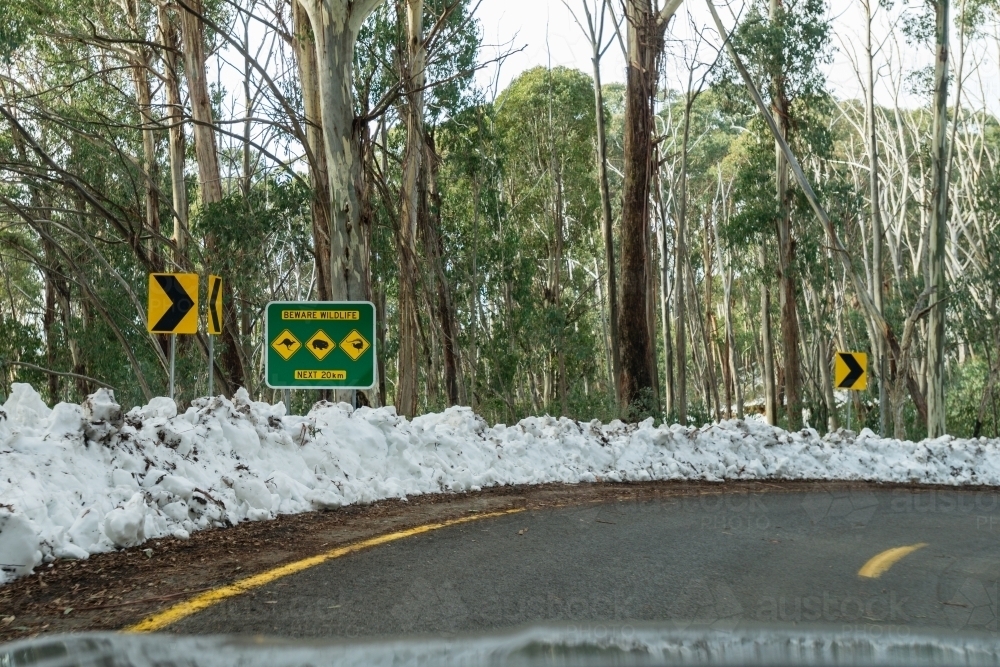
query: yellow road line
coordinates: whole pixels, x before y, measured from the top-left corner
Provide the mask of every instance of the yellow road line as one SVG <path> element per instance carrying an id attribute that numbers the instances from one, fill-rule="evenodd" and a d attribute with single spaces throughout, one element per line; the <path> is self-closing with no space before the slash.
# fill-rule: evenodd
<path id="1" fill-rule="evenodd" d="M 447 527 L 484 519 L 522 512 L 523 507 L 508 510 L 474 515 L 444 522 L 428 524 L 405 530 L 387 534 L 343 546 L 312 557 L 300 560 L 238 581 L 232 584 L 208 591 L 146 618 L 124 629 L 125 632 L 136 633 L 156 632 L 172 624 L 232 597 L 237 596 L 280 579 L 303 571 L 331 560 L 372 547 Z"/>
<path id="2" fill-rule="evenodd" d="M 927 546 L 927 543 L 919 543 L 914 545 L 892 548 L 880 553 L 869 560 L 865 564 L 858 572 L 858 576 L 866 578 L 878 578 L 887 571 L 897 562 L 908 555 L 918 550 Z"/>

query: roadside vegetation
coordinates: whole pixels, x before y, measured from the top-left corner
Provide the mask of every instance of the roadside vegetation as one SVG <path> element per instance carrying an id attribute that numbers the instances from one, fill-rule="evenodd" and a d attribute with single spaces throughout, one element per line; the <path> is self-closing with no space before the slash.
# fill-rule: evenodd
<path id="1" fill-rule="evenodd" d="M 700 423 L 758 413 L 775 425 L 833 430 L 847 422 L 899 437 L 1000 435 L 998 287 L 1000 280 L 1000 126 L 988 82 L 997 78 L 997 7 L 979 0 L 883 5 L 851 0 L 855 30 L 838 34 L 823 0 L 751 1 L 713 18 L 702 5 L 633 0 L 565 0 L 594 47 L 591 71 L 540 67 L 523 72 L 503 91 L 483 86 L 478 75 L 519 45 L 486 46 L 472 0 L 119 0 L 8 0 L 0 5 L 0 387 L 30 381 L 50 403 L 81 400 L 101 386 L 112 387 L 123 406 L 140 404 L 167 391 L 167 338 L 145 333 L 147 274 L 162 271 L 224 276 L 226 330 L 216 343 L 215 392 L 231 395 L 242 385 L 256 399 L 281 400 L 263 380 L 263 311 L 271 300 L 371 300 L 378 311 L 379 382 L 362 400 L 411 416 L 467 404 L 491 422 L 511 423 L 530 415 Z M 178 399 L 184 404 L 208 393 L 207 336 L 181 337 L 177 366 Z M 869 353 L 869 391 L 835 391 L 832 364 L 837 350 Z M 861 95 L 845 99 L 826 78 L 837 48 L 846 56 Z M 601 67 L 609 48 L 629 53 L 624 82 Z M 293 408 L 304 410 L 331 392 L 297 391 Z"/>

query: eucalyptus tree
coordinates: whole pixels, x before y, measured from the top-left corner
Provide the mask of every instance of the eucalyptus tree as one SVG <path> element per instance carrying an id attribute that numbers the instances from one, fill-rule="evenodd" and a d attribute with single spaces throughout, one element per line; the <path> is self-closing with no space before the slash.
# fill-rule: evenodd
<path id="1" fill-rule="evenodd" d="M 362 166 L 355 110 L 353 76 L 356 41 L 365 21 L 384 0 L 298 0 L 308 17 L 317 55 L 315 80 L 319 85 L 319 106 L 331 202 L 330 261 L 328 274 L 332 283 L 330 294 L 336 300 L 365 300 L 371 297 L 370 277 L 368 273 L 365 232 L 361 223 L 361 202 L 358 189 L 362 176 Z"/>
<path id="2" fill-rule="evenodd" d="M 932 160 L 930 204 L 931 208 L 929 235 L 929 313 L 927 352 L 927 429 L 929 437 L 936 438 L 946 434 L 945 375 L 945 324 L 947 293 L 945 258 L 948 230 L 948 133 L 948 97 L 950 21 L 950 0 L 934 0 L 935 22 L 935 60 L 933 98 L 933 119 L 931 156 Z"/>
<path id="3" fill-rule="evenodd" d="M 406 133 L 402 162 L 398 239 L 400 280 L 398 284 L 399 350 L 396 408 L 401 414 L 414 415 L 417 409 L 419 315 L 417 289 L 422 282 L 428 287 L 426 303 L 435 304 L 445 350 L 445 383 L 449 405 L 457 404 L 457 363 L 454 350 L 453 315 L 449 290 L 443 272 L 439 225 L 435 223 L 431 203 L 437 197 L 435 172 L 437 168 L 433 131 L 435 120 L 446 109 L 455 110 L 462 105 L 462 87 L 469 85 L 474 63 L 469 47 L 478 47 L 477 24 L 471 17 L 474 7 L 466 0 L 435 1 L 408 0 L 397 7 L 397 20 L 405 25 L 396 61 L 401 69 L 399 85 L 401 102 L 399 114 Z M 423 238 L 425 261 L 431 265 L 424 282 L 419 279 L 418 236 Z M 434 107 L 428 128 L 425 124 L 428 97 Z M 428 377 L 433 385 L 437 376 L 436 369 L 428 369 Z M 441 88 L 428 96 L 428 89 Z M 425 14 L 429 24 L 425 29 Z"/>
<path id="4" fill-rule="evenodd" d="M 525 244 L 538 258 L 539 283 L 533 287 L 541 302 L 540 334 L 526 351 L 533 361 L 529 372 L 538 375 L 543 409 L 568 415 L 571 379 L 580 376 L 570 370 L 580 362 L 569 358 L 578 347 L 571 324 L 583 295 L 595 288 L 585 271 L 575 267 L 591 265 L 599 201 L 593 194 L 594 152 L 594 111 L 587 99 L 593 97 L 592 80 L 578 70 L 536 68 L 523 73 L 497 100 L 497 129 L 505 160 L 504 193 L 511 205 L 509 221 L 521 228 Z"/>
<path id="5" fill-rule="evenodd" d="M 420 380 L 423 376 L 425 404 L 438 404 L 438 376 L 443 373 L 446 405 L 458 404 L 461 383 L 454 300 L 445 267 L 446 257 L 441 228 L 441 194 L 437 174 L 441 162 L 435 138 L 437 125 L 475 103 L 471 80 L 478 66 L 479 32 L 473 12 L 477 4 L 464 0 L 429 0 L 418 3 L 397 2 L 385 5 L 374 12 L 359 36 L 356 91 L 365 167 L 366 209 L 375 213 L 372 246 L 376 268 L 374 296 L 380 303 L 391 291 L 395 297 L 397 320 L 391 353 L 396 359 L 394 401 L 401 414 L 417 413 Z M 392 251 L 382 243 L 391 229 Z M 368 126 L 376 126 L 376 137 L 368 135 Z M 385 289 L 388 282 L 394 283 L 395 289 Z"/>
<path id="6" fill-rule="evenodd" d="M 620 401 L 625 415 L 635 417 L 657 411 L 653 398 L 655 376 L 653 343 L 648 319 L 649 299 L 649 245 L 650 203 L 653 157 L 654 109 L 665 34 L 671 19 L 681 4 L 681 0 L 668 0 L 661 8 L 656 0 L 625 0 L 626 44 L 626 87 L 621 237 L 622 250 L 619 322 L 621 369 L 618 380 Z"/>
<path id="7" fill-rule="evenodd" d="M 876 6 L 872 0 L 861 0 L 864 18 L 863 37 L 865 63 L 864 76 L 865 114 L 865 134 L 868 156 L 869 209 L 871 222 L 872 266 L 871 288 L 876 307 L 881 314 L 885 315 L 884 304 L 885 289 L 883 252 L 884 240 L 880 186 L 880 166 L 875 106 L 875 48 L 873 34 L 873 25 Z M 888 415 L 884 407 L 888 405 L 886 348 L 885 341 L 877 336 L 874 342 L 879 383 L 879 431 L 882 436 L 886 436 Z"/>
<path id="8" fill-rule="evenodd" d="M 820 67 L 830 60 L 830 27 L 826 15 L 826 6 L 822 0 L 797 0 L 793 2 L 771 0 L 766 7 L 759 3 L 751 4 L 747 15 L 738 25 L 732 35 L 733 48 L 745 55 L 749 71 L 759 90 L 766 91 L 772 116 L 783 141 L 795 142 L 791 129 L 796 126 L 796 110 L 825 95 L 825 81 Z M 787 426 L 792 431 L 802 427 L 802 368 L 800 356 L 801 335 L 798 317 L 797 232 L 793 226 L 792 209 L 792 192 L 789 186 L 789 166 L 777 139 L 774 147 L 776 200 L 773 217 L 773 227 L 778 249 L 778 273 L 780 292 L 784 388 Z M 761 307 L 766 332 L 769 309 L 766 295 Z"/>
<path id="9" fill-rule="evenodd" d="M 396 408 L 402 415 L 413 416 L 417 410 L 418 359 L 417 354 L 418 325 L 417 300 L 417 239 L 419 198 L 418 179 L 422 169 L 425 150 L 423 123 L 427 52 L 424 40 L 424 0 L 405 0 L 406 49 L 401 53 L 402 85 L 405 97 L 405 116 L 406 144 L 403 158 L 399 228 L 400 274 L 398 300 L 399 322 L 399 351 Z"/>
<path id="10" fill-rule="evenodd" d="M 688 268 L 688 248 L 689 186 L 692 128 L 693 121 L 701 125 L 694 131 L 707 134 L 716 130 L 711 121 L 703 117 L 695 119 L 695 105 L 705 89 L 722 51 L 716 51 L 709 60 L 703 60 L 702 52 L 706 44 L 703 34 L 695 26 L 689 11 L 688 18 L 695 35 L 691 43 L 682 43 L 685 81 L 678 111 L 681 117 L 680 138 L 670 147 L 679 158 L 678 172 L 674 186 L 676 203 L 674 277 L 673 281 L 676 343 L 676 397 L 673 402 L 680 424 L 686 424 L 688 420 L 687 361 L 687 302 L 685 285 Z M 696 167 L 698 174 L 709 177 L 709 190 L 714 191 L 713 165 L 706 161 Z M 668 282 L 665 259 L 667 255 L 666 234 L 661 245 L 661 259 L 664 263 L 663 282 Z M 666 319 L 663 330 L 665 354 L 669 352 Z M 665 319 L 668 310 L 665 298 L 662 306 Z M 672 384 L 668 376 L 666 385 Z"/>
<path id="11" fill-rule="evenodd" d="M 606 114 L 602 82 L 601 63 L 606 52 L 614 43 L 616 35 L 620 32 L 620 26 L 612 8 L 608 6 L 610 0 L 594 0 L 593 7 L 590 0 L 582 0 L 583 22 L 574 11 L 571 5 L 564 0 L 564 4 L 571 12 L 575 21 L 588 40 L 591 50 L 591 60 L 594 85 L 597 138 L 595 146 L 597 157 L 598 181 L 601 197 L 602 230 L 605 252 L 605 267 L 610 328 L 609 345 L 612 361 L 612 374 L 616 394 L 619 390 L 617 380 L 621 372 L 620 346 L 618 328 L 618 294 L 613 227 L 611 193 L 609 184 L 606 127 Z M 607 23 L 609 15 L 615 22 L 613 34 L 605 41 Z"/>

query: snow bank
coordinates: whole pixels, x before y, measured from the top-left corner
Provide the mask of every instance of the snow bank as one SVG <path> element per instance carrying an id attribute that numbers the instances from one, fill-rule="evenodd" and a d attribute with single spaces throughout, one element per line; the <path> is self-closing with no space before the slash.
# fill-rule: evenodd
<path id="1" fill-rule="evenodd" d="M 30 386 L 16 383 L 0 414 L 0 583 L 26 573 L 48 558 L 80 558 L 166 536 L 185 538 L 196 530 L 312 510 L 434 492 L 473 491 L 496 485 L 608 481 L 778 479 L 859 480 L 954 485 L 1000 485 L 1000 448 L 997 441 L 944 438 L 918 443 L 879 439 L 867 430 L 858 435 L 840 432 L 822 438 L 812 429 L 792 434 L 756 421 L 730 421 L 697 429 L 673 426 L 585 423 L 548 417 L 527 418 L 514 426 L 490 426 L 466 407 L 407 420 L 390 408 L 353 410 L 346 404 L 318 403 L 306 417 L 286 416 L 284 406 L 251 401 L 243 389 L 231 401 L 224 398 L 199 399 L 180 416 L 170 398 L 158 398 L 123 415 L 111 392 L 102 389 L 79 406 L 61 403 L 50 410 Z"/>

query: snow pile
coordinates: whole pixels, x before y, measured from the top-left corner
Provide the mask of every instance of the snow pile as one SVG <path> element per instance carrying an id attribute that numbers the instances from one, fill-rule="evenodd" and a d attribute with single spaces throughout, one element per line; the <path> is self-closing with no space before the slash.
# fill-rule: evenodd
<path id="1" fill-rule="evenodd" d="M 16 383 L 0 415 L 0 585 L 51 558 L 78 558 L 170 535 L 185 539 L 192 531 L 305 511 L 434 492 L 468 491 L 496 485 L 607 481 L 775 479 L 856 480 L 954 485 L 1000 485 L 1000 442 L 945 438 L 917 443 L 879 439 L 867 430 L 858 435 L 841 432 L 821 437 L 812 429 L 792 434 L 756 421 L 731 421 L 695 429 L 677 425 L 654 427 L 651 420 L 638 425 L 586 423 L 548 417 L 526 419 L 513 426 L 490 426 L 466 407 L 406 420 L 391 408 L 353 410 L 346 404 L 318 403 L 306 417 L 286 416 L 284 406 L 251 401 L 243 389 L 231 401 L 224 398 L 199 399 L 180 416 L 172 400 L 160 397 L 123 415 L 111 392 L 102 389 L 79 406 L 61 403 L 50 410 L 30 386 Z"/>

